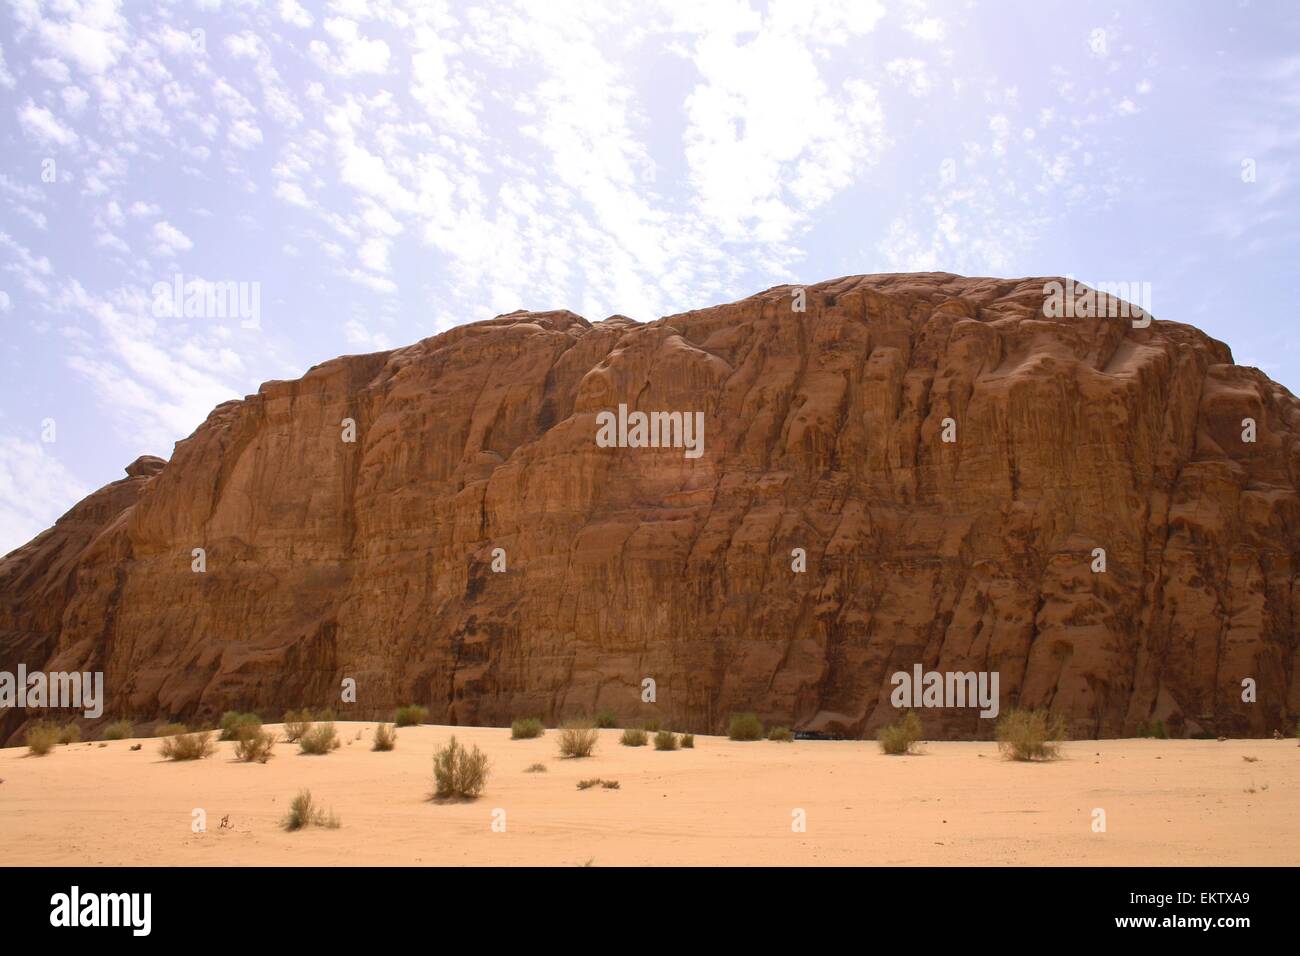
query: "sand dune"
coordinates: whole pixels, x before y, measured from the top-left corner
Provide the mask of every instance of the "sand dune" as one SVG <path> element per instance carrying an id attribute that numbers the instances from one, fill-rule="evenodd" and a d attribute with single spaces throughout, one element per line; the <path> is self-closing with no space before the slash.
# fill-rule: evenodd
<path id="1" fill-rule="evenodd" d="M 512 741 L 506 728 L 403 728 L 393 753 L 370 751 L 374 722 L 340 723 L 342 748 L 324 757 L 303 756 L 283 741 L 267 765 L 235 763 L 231 742 L 210 759 L 188 763 L 162 762 L 155 739 L 133 753 L 129 740 L 63 746 L 38 759 L 19 747 L 0 750 L 0 853 L 8 864 L 142 865 L 383 864 L 466 865 L 955 864 L 1300 865 L 1300 751 L 1295 740 L 1118 740 L 1069 742 L 1057 763 L 1029 765 L 1003 761 L 991 742 L 928 743 L 920 757 L 886 758 L 872 741 L 739 743 L 716 737 L 696 737 L 696 749 L 671 752 L 619 746 L 619 731 L 602 731 L 594 758 L 559 759 L 554 730 L 537 740 Z M 474 802 L 430 803 L 432 752 L 452 734 L 483 749 L 493 761 L 486 794 Z M 277 826 L 292 796 L 303 787 L 338 814 L 342 828 L 286 833 Z M 577 790 L 577 780 L 595 776 L 620 781 L 619 790 Z M 191 832 L 192 809 L 206 810 L 207 832 Z M 1107 833 L 1092 832 L 1092 809 L 1106 810 Z M 807 832 L 791 832 L 794 809 L 806 812 Z M 492 831 L 494 810 L 505 810 L 505 832 Z M 525 773 L 535 761 L 547 764 L 546 773 Z"/>

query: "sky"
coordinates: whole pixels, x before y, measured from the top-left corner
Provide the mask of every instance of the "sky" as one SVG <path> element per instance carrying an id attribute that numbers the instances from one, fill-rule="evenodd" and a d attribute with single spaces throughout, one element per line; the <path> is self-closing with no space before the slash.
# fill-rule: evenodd
<path id="1" fill-rule="evenodd" d="M 0 387 L 0 554 L 21 545 L 143 453 L 165 457 L 219 404 L 335 356 L 387 349 L 515 309 L 570 309 L 595 322 L 617 312 L 641 321 L 743 297 L 767 288 L 865 273 L 928 270 L 1006 277 L 1072 275 L 1084 282 L 1149 282 L 1153 316 L 1197 325 L 1294 392 L 1300 384 L 1300 352 L 1292 335 L 1300 283 L 1300 3 L 1288 2 L 839 2 L 719 0 L 487 3 L 383 0 L 143 2 L 0 0 Z"/>

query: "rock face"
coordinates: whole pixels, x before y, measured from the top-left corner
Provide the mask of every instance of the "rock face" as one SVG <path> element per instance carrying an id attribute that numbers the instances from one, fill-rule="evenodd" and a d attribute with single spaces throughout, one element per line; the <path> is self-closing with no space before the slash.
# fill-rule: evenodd
<path id="1" fill-rule="evenodd" d="M 738 710 L 795 727 L 864 737 L 895 718 L 890 677 L 899 670 L 998 671 L 1002 706 L 1047 706 L 1067 719 L 1072 736 L 1131 735 L 1142 721 L 1162 719 L 1171 733 L 1269 734 L 1300 714 L 1297 632 L 1300 621 L 1300 402 L 1257 370 L 1234 366 L 1228 347 L 1187 326 L 1161 321 L 1136 329 L 1128 318 L 1045 319 L 1043 279 L 999 280 L 928 274 L 851 277 L 808 287 L 802 313 L 790 287 L 642 325 L 620 316 L 592 324 L 571 312 L 513 313 L 384 353 L 340 358 L 216 409 L 167 463 L 144 457 L 0 564 L 0 670 L 104 670 L 109 717 L 208 719 L 227 709 L 255 709 L 275 719 L 286 708 L 322 706 L 371 719 L 409 701 L 427 705 L 435 722 L 499 725 L 528 714 L 550 721 L 610 709 L 624 722 L 654 717 L 679 730 L 719 731 Z M 703 454 L 692 459 L 679 447 L 600 447 L 598 413 L 628 410 L 703 412 Z M 993 723 L 969 708 L 919 710 L 929 736 L 990 737 Z M 0 711 L 0 740 L 13 737 L 30 714 Z M 355 678 L 357 703 L 340 703 L 340 683 Z M 643 679 L 654 679 L 656 702 L 642 702 Z M 1242 441 L 1244 418 L 1256 421 L 1255 442 Z M 1255 702 L 1243 702 L 1244 679 L 1254 680 Z"/>

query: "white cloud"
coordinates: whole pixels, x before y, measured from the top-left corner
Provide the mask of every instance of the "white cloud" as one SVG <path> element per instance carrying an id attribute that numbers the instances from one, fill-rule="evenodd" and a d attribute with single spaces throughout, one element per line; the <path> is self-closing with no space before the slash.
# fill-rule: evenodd
<path id="1" fill-rule="evenodd" d="M 945 23 L 940 19 L 933 16 L 908 22 L 903 26 L 905 30 L 920 39 L 927 42 L 936 42 L 944 38 L 945 32 Z"/>
<path id="2" fill-rule="evenodd" d="M 79 137 L 72 129 L 63 125 L 47 108 L 36 106 L 32 100 L 28 99 L 25 105 L 17 110 L 19 122 L 28 136 L 37 140 L 41 145 L 66 147 L 78 142 Z"/>
<path id="3" fill-rule="evenodd" d="M 247 119 L 241 118 L 233 121 L 229 126 L 227 132 L 227 138 L 230 143 L 240 149 L 251 149 L 263 141 L 263 135 L 261 129 L 254 123 Z"/>
<path id="4" fill-rule="evenodd" d="M 88 292 L 75 279 L 65 285 L 51 303 L 56 310 L 78 314 L 88 319 L 97 335 L 66 360 L 68 365 L 94 388 L 102 402 L 115 410 L 113 422 L 135 449 L 166 455 L 173 441 L 193 430 L 215 405 L 240 394 L 224 377 L 240 369 L 241 360 L 222 343 L 221 320 L 209 320 L 209 325 L 194 326 L 169 320 L 155 320 L 151 313 L 152 299 L 139 289 L 119 289 L 99 297 Z"/>
<path id="5" fill-rule="evenodd" d="M 910 93 L 914 96 L 920 97 L 928 94 L 934 89 L 934 82 L 927 69 L 927 65 L 923 60 L 916 58 L 896 58 L 886 63 L 886 70 L 891 78 L 906 85 Z"/>
<path id="6" fill-rule="evenodd" d="M 275 189 L 276 197 L 297 206 L 304 208 L 311 208 L 312 204 L 299 184 L 292 182 L 280 182 Z"/>
<path id="7" fill-rule="evenodd" d="M 358 249 L 357 258 L 365 267 L 375 273 L 384 274 L 389 271 L 389 263 L 388 259 L 390 242 L 386 238 L 372 237 L 361 244 Z"/>
<path id="8" fill-rule="evenodd" d="M 355 318 L 347 321 L 344 326 L 344 331 L 347 342 L 351 345 L 363 347 L 368 350 L 376 351 L 390 349 L 392 345 L 386 336 L 381 333 L 374 333 L 361 321 Z"/>
<path id="9" fill-rule="evenodd" d="M 66 18 L 39 19 L 38 31 L 47 48 L 62 58 L 70 61 L 86 74 L 101 75 L 115 65 L 128 47 L 125 41 L 126 23 L 118 11 L 118 4 L 110 0 L 87 0 L 81 3 L 60 3 L 55 8 L 59 14 L 66 14 Z"/>
<path id="10" fill-rule="evenodd" d="M 156 250 L 161 254 L 170 254 L 187 251 L 192 248 L 193 243 L 184 233 L 166 221 L 161 221 L 153 225 L 152 233 L 157 243 Z"/>
<path id="11" fill-rule="evenodd" d="M 8 293 L 0 289 L 0 313 L 6 313 L 12 311 L 12 304 L 11 299 Z"/>
<path id="12" fill-rule="evenodd" d="M 279 7 L 279 14 L 282 20 L 300 28 L 309 28 L 313 23 L 313 18 L 304 7 L 295 0 L 281 0 Z"/>
<path id="13" fill-rule="evenodd" d="M 46 529 L 64 512 L 90 491 L 53 455 L 50 444 L 9 435 L 0 435 L 0 556 L 23 545 Z"/>
<path id="14" fill-rule="evenodd" d="M 44 76 L 55 83 L 64 84 L 70 82 L 70 73 L 68 68 L 62 61 L 55 58 L 37 58 L 32 61 L 32 65 Z"/>
<path id="15" fill-rule="evenodd" d="M 13 76 L 9 71 L 6 64 L 3 47 L 4 46 L 0 46 L 0 88 L 9 89 L 14 88 L 16 82 Z"/>
<path id="16" fill-rule="evenodd" d="M 339 51 L 339 56 L 332 55 L 330 47 L 322 41 L 312 41 L 309 48 L 314 58 L 321 67 L 336 75 L 347 77 L 359 74 L 384 73 L 388 68 L 391 52 L 387 43 L 380 39 L 370 40 L 361 36 L 357 22 L 341 17 L 326 19 L 324 26 L 327 33 L 334 38 Z"/>
<path id="17" fill-rule="evenodd" d="M 701 12 L 679 8 L 679 26 L 702 26 L 692 50 L 693 65 L 703 78 L 686 97 L 686 157 L 692 185 L 703 212 L 729 240 L 748 236 L 776 243 L 790 239 L 797 223 L 807 220 L 811 204 L 819 204 L 852 181 L 854 171 L 871 161 L 880 146 L 880 112 L 853 108 L 875 96 L 868 82 L 856 79 L 854 87 L 836 86 L 823 74 L 821 48 L 870 31 L 883 12 L 877 5 L 863 3 L 812 10 L 799 5 L 778 5 L 767 19 L 745 22 L 719 13 L 716 22 L 695 23 Z"/>
<path id="18" fill-rule="evenodd" d="M 83 110 L 89 98 L 87 91 L 77 86 L 67 86 L 61 90 L 61 97 L 66 109 L 75 116 Z"/>
<path id="19" fill-rule="evenodd" d="M 155 38 L 165 51 L 174 56 L 191 55 L 195 50 L 194 38 L 188 33 L 164 24 L 159 31 Z"/>

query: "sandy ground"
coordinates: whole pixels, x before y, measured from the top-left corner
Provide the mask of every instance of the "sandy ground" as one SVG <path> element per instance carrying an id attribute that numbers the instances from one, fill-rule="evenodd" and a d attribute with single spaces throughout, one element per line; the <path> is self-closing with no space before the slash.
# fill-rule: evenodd
<path id="1" fill-rule="evenodd" d="M 992 742 L 927 743 L 919 757 L 884 757 L 873 742 L 740 742 L 697 736 L 695 749 L 669 752 L 619 746 L 617 730 L 603 731 L 593 758 L 560 759 L 555 731 L 530 741 L 511 741 L 508 729 L 424 727 L 400 729 L 396 751 L 371 752 L 372 723 L 338 723 L 341 738 L 355 741 L 326 756 L 306 756 L 282 741 L 267 765 L 237 763 L 228 742 L 210 760 L 164 763 L 152 738 L 133 753 L 130 740 L 61 746 L 45 757 L 30 757 L 23 748 L 0 749 L 0 857 L 7 865 L 265 865 L 269 864 L 580 865 L 907 865 L 915 864 L 1170 865 L 1300 865 L 1300 746 L 1293 740 L 1175 741 L 1138 740 L 1069 742 L 1057 763 L 1028 765 L 1001 760 Z M 432 752 L 453 734 L 482 748 L 492 760 L 487 790 L 476 802 L 430 803 Z M 277 826 L 292 796 L 304 787 L 339 816 L 342 828 L 285 832 Z M 620 788 L 577 790 L 577 780 L 594 776 L 619 780 Z M 192 809 L 206 810 L 207 832 L 191 832 Z M 1106 833 L 1092 832 L 1093 808 L 1106 812 Z M 791 830 L 796 808 L 806 813 L 806 833 Z M 505 833 L 492 829 L 495 811 L 504 811 Z M 545 773 L 523 772 L 536 761 L 548 766 Z"/>

